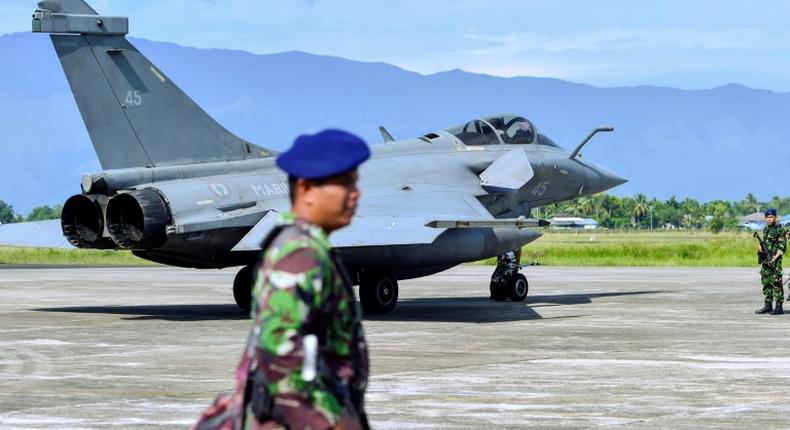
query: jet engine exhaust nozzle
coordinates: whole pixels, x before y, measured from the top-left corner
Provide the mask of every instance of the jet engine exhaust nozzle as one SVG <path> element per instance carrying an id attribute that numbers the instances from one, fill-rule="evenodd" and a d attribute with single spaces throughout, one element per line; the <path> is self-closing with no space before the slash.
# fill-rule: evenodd
<path id="1" fill-rule="evenodd" d="M 63 235 L 70 244 L 78 248 L 107 249 L 113 249 L 117 247 L 111 239 L 103 236 L 104 232 L 104 215 L 97 196 L 88 196 L 80 194 L 71 197 L 65 202 L 61 214 L 61 224 Z"/>
<path id="2" fill-rule="evenodd" d="M 170 222 L 170 212 L 166 202 L 159 192 L 151 188 L 147 188 L 126 193 L 119 194 L 110 200 L 107 207 L 107 224 L 110 235 L 115 243 L 119 246 L 126 249 L 151 249 L 161 247 L 167 240 L 166 227 Z"/>

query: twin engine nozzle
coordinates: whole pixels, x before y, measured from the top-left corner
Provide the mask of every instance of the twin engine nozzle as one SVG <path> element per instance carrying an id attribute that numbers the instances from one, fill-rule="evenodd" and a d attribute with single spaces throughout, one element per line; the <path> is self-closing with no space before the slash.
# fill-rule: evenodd
<path id="1" fill-rule="evenodd" d="M 163 196 L 156 190 L 148 188 L 118 194 L 110 198 L 103 195 L 75 195 L 68 199 L 64 205 L 61 218 L 62 231 L 66 239 L 74 246 L 80 248 L 107 249 L 149 249 L 161 247 L 167 240 L 166 227 L 171 221 L 170 210 Z"/>

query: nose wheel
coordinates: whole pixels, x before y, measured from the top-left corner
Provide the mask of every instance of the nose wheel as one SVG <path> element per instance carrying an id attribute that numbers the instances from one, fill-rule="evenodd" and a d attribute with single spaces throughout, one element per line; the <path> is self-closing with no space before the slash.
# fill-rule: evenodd
<path id="1" fill-rule="evenodd" d="M 528 294 L 529 286 L 526 276 L 520 273 L 520 248 L 506 253 L 498 257 L 497 266 L 491 278 L 490 287 L 490 298 L 495 301 L 505 301 L 509 299 L 515 302 L 521 302 L 525 300 Z"/>
<path id="2" fill-rule="evenodd" d="M 390 275 L 378 272 L 368 272 L 362 274 L 360 278 L 359 295 L 360 301 L 365 314 L 370 315 L 375 315 L 388 314 L 395 308 L 398 297 L 398 287 L 397 280 Z"/>

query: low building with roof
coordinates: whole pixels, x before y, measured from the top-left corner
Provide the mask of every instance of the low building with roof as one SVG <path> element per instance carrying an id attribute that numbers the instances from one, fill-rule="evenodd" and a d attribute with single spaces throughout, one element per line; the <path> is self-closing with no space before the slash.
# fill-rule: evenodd
<path id="1" fill-rule="evenodd" d="M 754 231 L 763 229 L 765 226 L 765 218 L 763 212 L 756 212 L 754 213 L 740 217 L 739 220 L 738 228 L 744 230 L 750 230 Z"/>
<path id="2" fill-rule="evenodd" d="M 592 219 L 560 214 L 550 219 L 552 229 L 582 229 L 586 230 L 598 228 L 598 222 Z"/>

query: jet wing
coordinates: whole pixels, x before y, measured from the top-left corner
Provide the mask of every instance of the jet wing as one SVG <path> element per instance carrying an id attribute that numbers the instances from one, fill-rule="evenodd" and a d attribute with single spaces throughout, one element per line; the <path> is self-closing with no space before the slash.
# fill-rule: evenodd
<path id="1" fill-rule="evenodd" d="M 330 240 L 334 247 L 347 247 L 418 244 L 432 243 L 447 228 L 443 226 L 428 226 L 433 222 L 439 220 L 468 221 L 491 221 L 495 219 L 474 196 L 456 192 L 420 192 L 409 191 L 396 194 L 386 194 L 367 197 L 363 196 L 352 224 L 332 234 Z M 237 251 L 260 250 L 260 244 L 264 237 L 276 224 L 278 214 L 270 210 L 232 250 Z"/>
<path id="2" fill-rule="evenodd" d="M 30 247 L 45 248 L 66 248 L 71 249 L 75 248 L 63 237 L 60 220 L 43 221 L 7 224 L 0 225 L 0 246 Z"/>

